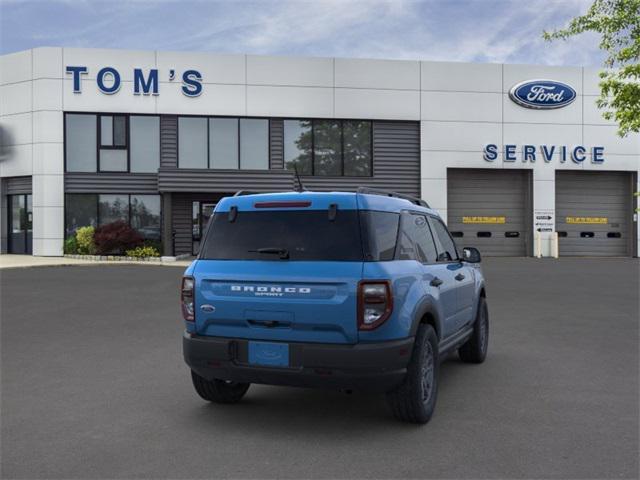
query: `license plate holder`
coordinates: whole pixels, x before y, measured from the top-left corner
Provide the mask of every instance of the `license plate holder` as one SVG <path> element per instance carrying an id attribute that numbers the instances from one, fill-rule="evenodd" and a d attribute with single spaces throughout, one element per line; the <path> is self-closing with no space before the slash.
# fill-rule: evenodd
<path id="1" fill-rule="evenodd" d="M 249 341 L 248 348 L 248 362 L 252 365 L 256 365 L 274 367 L 289 367 L 289 345 L 285 343 L 265 342 L 257 341 Z"/>

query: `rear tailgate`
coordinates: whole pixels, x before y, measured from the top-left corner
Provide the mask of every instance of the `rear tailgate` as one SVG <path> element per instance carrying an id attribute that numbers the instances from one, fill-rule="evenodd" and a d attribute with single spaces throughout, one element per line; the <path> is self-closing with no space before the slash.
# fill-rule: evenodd
<path id="1" fill-rule="evenodd" d="M 322 262 L 244 261 L 201 261 L 196 266 L 196 331 L 202 335 L 267 340 L 331 343 L 355 343 L 357 339 L 356 304 L 356 292 L 362 269 L 362 262 Z"/>

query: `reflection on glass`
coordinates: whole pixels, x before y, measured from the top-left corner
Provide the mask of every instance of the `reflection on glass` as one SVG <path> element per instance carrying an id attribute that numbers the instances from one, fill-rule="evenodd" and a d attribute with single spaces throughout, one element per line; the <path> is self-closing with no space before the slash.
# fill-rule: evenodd
<path id="1" fill-rule="evenodd" d="M 23 229 L 23 218 L 25 214 L 25 204 L 23 195 L 11 195 L 11 227 L 12 233 L 20 233 Z"/>
<path id="2" fill-rule="evenodd" d="M 344 143 L 344 176 L 371 176 L 371 123 L 367 121 L 346 121 L 343 123 Z"/>
<path id="3" fill-rule="evenodd" d="M 314 171 L 315 175 L 333 176 L 338 176 L 342 174 L 341 155 L 341 130 L 339 121 L 316 121 L 314 124 Z"/>
<path id="4" fill-rule="evenodd" d="M 96 226 L 97 222 L 97 215 L 98 203 L 97 195 L 93 194 L 68 194 L 65 196 L 66 232 L 67 236 L 73 235 L 78 228 L 86 226 Z"/>
<path id="5" fill-rule="evenodd" d="M 129 221 L 129 201 L 128 196 L 114 195 L 99 195 L 99 203 L 98 207 L 99 219 L 99 224 L 103 225 L 120 220 L 127 222 Z"/>
<path id="6" fill-rule="evenodd" d="M 284 154 L 285 168 L 292 170 L 296 167 L 299 175 L 312 175 L 312 129 L 310 120 L 284 120 Z"/>
<path id="7" fill-rule="evenodd" d="M 160 241 L 161 235 L 161 204 L 159 195 L 130 195 L 131 227 L 138 231 L 145 239 Z"/>

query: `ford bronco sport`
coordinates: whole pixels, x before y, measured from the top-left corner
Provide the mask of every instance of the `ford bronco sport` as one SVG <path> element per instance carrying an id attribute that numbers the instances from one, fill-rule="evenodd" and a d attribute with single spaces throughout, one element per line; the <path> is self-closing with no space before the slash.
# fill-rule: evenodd
<path id="1" fill-rule="evenodd" d="M 206 400 L 219 403 L 236 403 L 245 395 L 251 383 L 367 390 L 385 393 L 393 414 L 400 420 L 426 424 L 434 411 L 439 381 L 439 360 L 456 349 L 463 362 L 480 363 L 486 358 L 488 338 L 488 312 L 479 252 L 473 248 L 458 250 L 443 221 L 424 201 L 388 192 L 360 188 L 357 193 L 297 192 L 243 195 L 224 198 L 216 206 L 197 259 L 186 270 L 181 289 L 181 305 L 186 327 L 183 339 L 184 359 L 190 368 L 195 391 Z"/>

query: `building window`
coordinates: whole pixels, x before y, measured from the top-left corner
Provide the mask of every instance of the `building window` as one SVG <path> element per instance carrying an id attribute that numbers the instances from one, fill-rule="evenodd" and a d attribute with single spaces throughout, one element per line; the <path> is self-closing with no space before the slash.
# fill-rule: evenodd
<path id="1" fill-rule="evenodd" d="M 238 132 L 238 118 L 211 118 L 209 121 L 209 164 L 210 168 L 219 169 L 238 169 L 239 165 Z"/>
<path id="2" fill-rule="evenodd" d="M 130 171 L 138 173 L 156 173 L 159 167 L 160 151 L 160 119 L 156 116 L 129 116 L 130 130 Z"/>
<path id="3" fill-rule="evenodd" d="M 99 156 L 99 170 L 103 172 L 126 172 L 128 168 L 127 129 L 127 118 L 122 115 L 101 115 L 99 125 L 100 125 L 99 132 L 100 151 Z"/>
<path id="4" fill-rule="evenodd" d="M 179 168 L 243 169 L 260 170 L 269 168 L 269 119 L 210 117 L 178 117 L 178 164 Z"/>
<path id="5" fill-rule="evenodd" d="M 65 118 L 65 141 L 66 163 L 66 170 L 71 172 L 95 172 L 97 169 L 96 151 L 97 137 L 97 116 L 86 114 L 67 114 Z"/>
<path id="6" fill-rule="evenodd" d="M 301 175 L 312 175 L 312 122 L 309 120 L 284 120 L 284 157 L 285 167 L 290 170 L 296 170 Z"/>
<path id="7" fill-rule="evenodd" d="M 68 194 L 66 197 L 65 214 L 66 220 L 66 236 L 74 235 L 78 228 L 86 226 L 97 226 L 98 196 L 95 194 Z"/>
<path id="8" fill-rule="evenodd" d="M 161 238 L 161 200 L 159 195 L 130 195 L 130 221 L 131 227 L 138 231 L 146 240 L 150 240 L 160 242 Z"/>
<path id="9" fill-rule="evenodd" d="M 99 195 L 98 212 L 98 225 L 104 225 L 118 221 L 122 221 L 129 222 L 129 195 L 121 195 L 101 194 Z"/>
<path id="10" fill-rule="evenodd" d="M 341 121 L 324 121 L 315 121 L 313 124 L 314 159 L 313 164 L 314 174 L 322 176 L 340 176 L 342 172 L 342 166 L 341 125 Z"/>
<path id="11" fill-rule="evenodd" d="M 208 136 L 207 118 L 193 117 L 179 117 L 178 122 L 178 164 L 180 168 L 208 168 Z"/>
<path id="12" fill-rule="evenodd" d="M 265 119 L 240 119 L 240 169 L 269 169 L 269 122 Z"/>
<path id="13" fill-rule="evenodd" d="M 299 174 L 304 175 L 333 176 L 372 176 L 372 125 L 371 121 L 347 120 L 284 120 L 284 152 L 285 168 L 293 170 L 297 168 Z"/>
<path id="14" fill-rule="evenodd" d="M 133 228 L 149 243 L 159 248 L 161 239 L 161 195 L 115 194 L 66 194 L 65 199 L 65 232 L 67 237 L 74 235 L 78 228 L 86 226 L 97 226 L 104 225 L 118 221 L 125 221 Z"/>
<path id="15" fill-rule="evenodd" d="M 343 150 L 344 166 L 343 168 L 345 176 L 371 176 L 372 152 L 371 123 L 367 121 L 345 121 L 343 124 Z"/>
<path id="16" fill-rule="evenodd" d="M 65 114 L 65 138 L 66 172 L 137 172 L 156 173 L 160 162 L 160 137 L 159 116 L 141 115 L 95 114 Z"/>

